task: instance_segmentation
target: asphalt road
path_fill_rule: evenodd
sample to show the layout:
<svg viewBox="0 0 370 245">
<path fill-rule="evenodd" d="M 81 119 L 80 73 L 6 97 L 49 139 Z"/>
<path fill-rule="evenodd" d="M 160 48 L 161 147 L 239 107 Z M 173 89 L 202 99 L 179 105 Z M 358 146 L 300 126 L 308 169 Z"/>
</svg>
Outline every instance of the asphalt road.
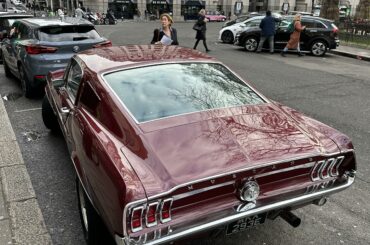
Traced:
<svg viewBox="0 0 370 245">
<path fill-rule="evenodd" d="M 190 244 L 323 244 L 370 244 L 370 191 L 369 145 L 370 131 L 370 71 L 368 62 L 332 55 L 321 58 L 307 56 L 299 58 L 293 54 L 284 58 L 279 55 L 248 53 L 237 47 L 220 43 L 216 40 L 222 23 L 208 23 L 207 37 L 211 55 L 217 58 L 242 76 L 267 97 L 292 107 L 349 135 L 353 140 L 356 149 L 358 165 L 358 177 L 354 185 L 349 189 L 331 197 L 326 205 L 322 207 L 312 205 L 294 212 L 303 219 L 301 226 L 293 229 L 283 220 L 268 221 L 256 229 L 219 239 L 200 239 L 186 242 Z M 60 136 L 51 134 L 44 126 L 41 119 L 41 99 L 30 100 L 20 96 L 19 83 L 14 79 L 6 79 L 0 67 L 0 94 L 6 98 L 5 105 L 22 152 L 29 173 L 48 229 L 55 244 L 84 244 L 77 206 L 73 165 L 69 159 L 64 139 Z M 150 42 L 154 29 L 160 23 L 151 22 L 145 23 L 121 22 L 114 26 L 97 26 L 99 32 L 111 40 L 115 45 L 132 44 L 146 44 Z M 176 23 L 180 45 L 189 47 L 193 47 L 195 33 L 191 28 L 193 23 Z M 204 51 L 203 43 L 199 43 L 198 49 Z"/>
</svg>

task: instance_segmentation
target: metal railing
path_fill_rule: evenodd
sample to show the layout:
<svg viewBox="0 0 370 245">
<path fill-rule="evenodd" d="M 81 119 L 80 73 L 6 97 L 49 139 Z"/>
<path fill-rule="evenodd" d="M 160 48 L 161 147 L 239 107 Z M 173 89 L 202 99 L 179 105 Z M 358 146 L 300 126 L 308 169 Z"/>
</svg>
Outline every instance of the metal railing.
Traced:
<svg viewBox="0 0 370 245">
<path fill-rule="evenodd" d="M 345 43 L 350 44 L 366 48 L 370 48 L 370 20 L 357 20 L 357 21 L 348 19 L 342 22 L 337 23 L 338 26 L 340 31 L 339 32 L 339 37 L 342 43 L 347 44 Z"/>
</svg>

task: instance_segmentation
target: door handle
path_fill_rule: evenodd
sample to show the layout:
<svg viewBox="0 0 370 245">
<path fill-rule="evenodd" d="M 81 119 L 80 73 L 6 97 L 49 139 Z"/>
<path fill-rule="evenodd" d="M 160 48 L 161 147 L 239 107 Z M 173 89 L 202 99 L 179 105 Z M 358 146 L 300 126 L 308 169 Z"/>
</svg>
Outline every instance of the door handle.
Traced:
<svg viewBox="0 0 370 245">
<path fill-rule="evenodd" d="M 68 114 L 70 111 L 71 110 L 67 107 L 62 107 L 61 109 L 60 107 L 60 112 L 63 114 Z"/>
</svg>

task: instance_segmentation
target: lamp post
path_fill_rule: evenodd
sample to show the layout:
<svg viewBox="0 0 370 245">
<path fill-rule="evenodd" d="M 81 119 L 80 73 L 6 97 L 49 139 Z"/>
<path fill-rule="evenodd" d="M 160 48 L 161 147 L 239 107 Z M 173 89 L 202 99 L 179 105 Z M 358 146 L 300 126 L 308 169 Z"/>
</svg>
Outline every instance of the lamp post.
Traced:
<svg viewBox="0 0 370 245">
<path fill-rule="evenodd" d="M 36 17 L 35 6 L 35 0 L 33 0 L 33 7 L 34 13 L 34 17 Z"/>
</svg>

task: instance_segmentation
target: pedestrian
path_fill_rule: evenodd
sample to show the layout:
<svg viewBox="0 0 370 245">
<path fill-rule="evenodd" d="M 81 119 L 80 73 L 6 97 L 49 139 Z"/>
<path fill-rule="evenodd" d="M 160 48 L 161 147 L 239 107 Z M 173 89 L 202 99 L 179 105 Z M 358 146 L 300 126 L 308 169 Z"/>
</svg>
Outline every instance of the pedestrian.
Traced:
<svg viewBox="0 0 370 245">
<path fill-rule="evenodd" d="M 196 30 L 196 41 L 194 45 L 193 49 L 197 49 L 196 48 L 200 40 L 203 40 L 203 44 L 206 50 L 207 53 L 208 51 L 209 53 L 210 49 L 208 49 L 206 42 L 206 24 L 207 20 L 205 17 L 206 12 L 205 9 L 201 9 L 199 13 L 198 19 L 196 23 L 196 26 L 200 27 Z"/>
<path fill-rule="evenodd" d="M 172 27 L 173 21 L 172 17 L 169 14 L 165 13 L 160 16 L 160 18 L 162 27 L 159 29 L 155 29 L 151 43 L 152 44 L 174 45 L 179 45 L 177 37 L 177 31 L 176 29 Z"/>
<path fill-rule="evenodd" d="M 290 35 L 290 39 L 285 47 L 281 53 L 282 56 L 285 57 L 288 50 L 289 49 L 297 49 L 298 55 L 299 56 L 303 56 L 305 55 L 301 53 L 300 48 L 300 36 L 301 32 L 307 27 L 301 25 L 301 16 L 300 14 L 296 14 L 293 21 L 294 30 L 292 34 Z"/>
<path fill-rule="evenodd" d="M 64 21 L 64 13 L 62 9 L 60 7 L 57 11 L 57 15 L 58 15 L 60 20 L 63 21 Z"/>
<path fill-rule="evenodd" d="M 261 28 L 261 34 L 260 41 L 258 46 L 257 53 L 260 53 L 264 44 L 264 43 L 267 39 L 269 43 L 270 53 L 271 54 L 275 53 L 274 52 L 274 43 L 275 27 L 275 23 L 278 20 L 271 16 L 271 12 L 269 9 L 267 12 L 266 10 L 266 15 L 262 20 L 260 23 L 259 27 Z"/>
<path fill-rule="evenodd" d="M 148 11 L 145 9 L 144 13 L 145 17 L 145 21 L 148 21 Z"/>
<path fill-rule="evenodd" d="M 79 7 L 75 9 L 75 14 L 76 18 L 81 19 L 83 17 L 84 11 L 80 8 L 80 4 Z"/>
</svg>

